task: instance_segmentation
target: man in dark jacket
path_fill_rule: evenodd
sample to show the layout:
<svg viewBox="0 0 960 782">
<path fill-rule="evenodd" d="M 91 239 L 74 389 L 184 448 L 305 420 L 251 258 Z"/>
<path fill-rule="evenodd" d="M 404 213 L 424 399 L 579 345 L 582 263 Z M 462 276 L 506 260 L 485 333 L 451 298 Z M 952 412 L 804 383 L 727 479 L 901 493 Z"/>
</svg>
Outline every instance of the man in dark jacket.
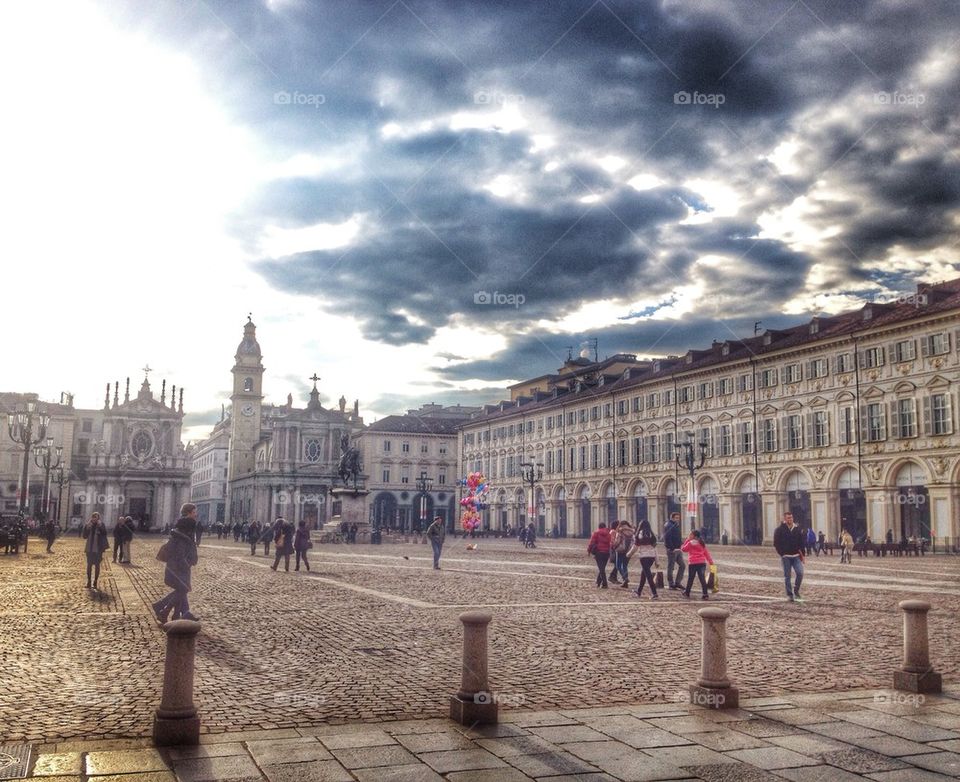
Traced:
<svg viewBox="0 0 960 782">
<path fill-rule="evenodd" d="M 443 518 L 438 515 L 426 531 L 426 536 L 430 541 L 433 552 L 433 568 L 439 570 L 440 566 L 439 563 L 445 538 L 446 532 Z"/>
<path fill-rule="evenodd" d="M 161 624 L 165 624 L 172 609 L 174 619 L 185 619 L 197 621 L 197 617 L 189 611 L 188 593 L 192 590 L 191 568 L 197 564 L 198 558 L 195 538 L 197 508 L 193 503 L 185 503 L 181 509 L 181 515 L 171 531 L 169 540 L 163 545 L 157 555 L 165 564 L 164 584 L 172 588 L 172 592 L 153 605 L 154 613 Z"/>
<path fill-rule="evenodd" d="M 275 572 L 279 565 L 281 558 L 283 558 L 285 563 L 285 570 L 289 572 L 290 558 L 294 550 L 293 546 L 294 530 L 292 524 L 281 517 L 277 519 L 274 526 L 275 560 L 271 567 Z"/>
<path fill-rule="evenodd" d="M 681 590 L 685 567 L 681 546 L 683 542 L 679 513 L 673 512 L 664 527 L 664 543 L 667 554 L 667 577 L 669 589 Z M 677 574 L 675 579 L 673 574 L 675 563 L 677 567 Z"/>
<path fill-rule="evenodd" d="M 788 511 L 784 515 L 784 521 L 776 530 L 774 536 L 774 547 L 781 560 L 783 569 L 785 588 L 788 599 L 792 602 L 803 602 L 799 592 L 802 581 L 804 569 L 803 563 L 804 559 L 805 537 L 802 531 L 794 522 L 793 514 Z M 791 571 L 795 572 L 795 581 L 791 586 Z"/>
</svg>

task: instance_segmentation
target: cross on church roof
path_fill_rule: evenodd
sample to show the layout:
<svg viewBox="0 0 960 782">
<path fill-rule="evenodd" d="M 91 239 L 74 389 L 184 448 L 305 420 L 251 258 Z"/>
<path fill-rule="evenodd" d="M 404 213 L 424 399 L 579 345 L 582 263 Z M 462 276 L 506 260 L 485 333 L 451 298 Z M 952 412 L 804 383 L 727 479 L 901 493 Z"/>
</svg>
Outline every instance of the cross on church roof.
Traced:
<svg viewBox="0 0 960 782">
<path fill-rule="evenodd" d="M 313 381 L 314 382 L 314 386 L 316 386 L 317 380 L 318 382 L 321 378 L 317 376 L 316 372 L 314 372 L 313 376 L 308 378 L 308 379 Z"/>
<path fill-rule="evenodd" d="M 145 364 L 147 365 L 141 370 L 145 372 L 145 379 L 148 379 L 148 376 L 151 371 L 154 371 L 149 366 L 149 364 Z"/>
</svg>

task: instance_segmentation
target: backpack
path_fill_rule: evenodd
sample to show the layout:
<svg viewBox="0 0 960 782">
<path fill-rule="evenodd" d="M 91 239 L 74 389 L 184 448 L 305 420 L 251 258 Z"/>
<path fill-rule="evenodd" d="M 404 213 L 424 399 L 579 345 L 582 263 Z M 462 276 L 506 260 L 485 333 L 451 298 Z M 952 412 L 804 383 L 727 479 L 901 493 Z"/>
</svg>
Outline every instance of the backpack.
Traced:
<svg viewBox="0 0 960 782">
<path fill-rule="evenodd" d="M 161 562 L 166 563 L 168 562 L 171 554 L 171 543 L 168 539 L 158 550 L 156 555 L 156 559 Z"/>
</svg>

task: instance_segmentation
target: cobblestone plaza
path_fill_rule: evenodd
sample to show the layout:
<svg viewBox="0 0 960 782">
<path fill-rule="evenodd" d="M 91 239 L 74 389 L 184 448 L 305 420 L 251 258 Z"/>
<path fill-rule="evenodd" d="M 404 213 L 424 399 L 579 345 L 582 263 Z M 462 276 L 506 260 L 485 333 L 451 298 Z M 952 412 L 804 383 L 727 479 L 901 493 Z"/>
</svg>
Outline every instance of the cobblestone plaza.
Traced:
<svg viewBox="0 0 960 782">
<path fill-rule="evenodd" d="M 312 572 L 271 572 L 268 559 L 231 540 L 204 539 L 192 603 L 204 626 L 198 644 L 196 698 L 206 733 L 444 717 L 460 676 L 461 630 L 457 615 L 470 606 L 490 609 L 490 684 L 502 696 L 502 713 L 649 703 L 678 704 L 699 670 L 699 600 L 688 601 L 669 589 L 657 603 L 615 587 L 605 591 L 593 587 L 595 569 L 578 541 L 545 541 L 533 550 L 505 540 L 484 540 L 471 552 L 462 539 L 447 541 L 442 571 L 432 571 L 427 546 L 412 543 L 377 546 L 318 545 L 312 552 Z M 47 555 L 34 540 L 27 555 L 0 557 L 0 591 L 2 690 L 0 694 L 0 740 L 49 741 L 148 736 L 159 693 L 165 639 L 148 606 L 163 593 L 161 565 L 154 558 L 159 538 L 139 538 L 133 545 L 133 565 L 106 564 L 100 592 L 84 590 L 79 540 L 66 537 Z M 837 556 L 809 558 L 802 606 L 784 602 L 778 560 L 771 550 L 715 547 L 722 588 L 712 601 L 728 609 L 730 674 L 745 698 L 889 686 L 901 658 L 900 600 L 915 597 L 931 601 L 930 628 L 932 662 L 947 682 L 955 682 L 960 668 L 960 631 L 955 622 L 960 570 L 955 557 L 859 558 L 842 567 Z"/>
</svg>

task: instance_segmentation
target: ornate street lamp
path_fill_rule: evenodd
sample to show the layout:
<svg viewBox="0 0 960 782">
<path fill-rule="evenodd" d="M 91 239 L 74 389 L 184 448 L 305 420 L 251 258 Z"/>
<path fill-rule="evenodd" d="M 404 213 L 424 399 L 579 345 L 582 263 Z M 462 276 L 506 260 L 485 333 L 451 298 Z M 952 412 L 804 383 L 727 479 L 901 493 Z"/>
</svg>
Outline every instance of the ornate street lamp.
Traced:
<svg viewBox="0 0 960 782">
<path fill-rule="evenodd" d="M 62 462 L 63 445 L 58 445 L 54 450 L 53 437 L 47 437 L 44 444 L 35 446 L 34 451 L 34 458 L 36 465 L 44 471 L 44 481 L 42 489 L 42 508 L 39 521 L 43 524 L 46 520 L 49 510 L 50 473 L 52 469 L 58 468 Z"/>
<path fill-rule="evenodd" d="M 676 457 L 678 466 L 686 470 L 689 475 L 689 495 L 687 499 L 687 508 L 689 519 L 691 523 L 691 529 L 696 528 L 697 512 L 697 500 L 695 486 L 695 473 L 704 466 L 708 447 L 705 442 L 695 443 L 693 432 L 687 432 L 685 441 L 677 444 L 677 452 Z"/>
<path fill-rule="evenodd" d="M 28 400 L 24 409 L 8 413 L 8 433 L 11 440 L 22 447 L 23 453 L 21 472 L 19 514 L 21 519 L 25 517 L 28 499 L 29 466 L 31 453 L 37 444 L 47 439 L 46 434 L 50 419 L 49 413 L 40 411 L 36 401 Z M 35 415 L 38 430 L 34 431 Z"/>
<path fill-rule="evenodd" d="M 433 479 L 428 477 L 422 471 L 420 476 L 415 483 L 419 494 L 420 531 L 423 532 L 423 525 L 426 520 L 427 512 L 427 494 L 430 490 Z"/>
<path fill-rule="evenodd" d="M 535 484 L 543 480 L 543 463 L 520 462 L 519 466 L 521 469 L 521 478 L 525 485 L 529 485 L 530 497 L 528 508 L 530 519 L 534 521 L 539 531 L 539 527 L 536 501 L 535 496 Z"/>
<path fill-rule="evenodd" d="M 68 497 L 69 495 L 69 483 L 72 477 L 69 468 L 64 469 L 64 465 L 60 464 L 55 469 L 53 473 L 53 480 L 58 484 L 57 514 L 58 518 L 57 520 L 59 525 L 59 518 L 62 514 L 62 494 L 64 484 L 68 484 Z"/>
</svg>

